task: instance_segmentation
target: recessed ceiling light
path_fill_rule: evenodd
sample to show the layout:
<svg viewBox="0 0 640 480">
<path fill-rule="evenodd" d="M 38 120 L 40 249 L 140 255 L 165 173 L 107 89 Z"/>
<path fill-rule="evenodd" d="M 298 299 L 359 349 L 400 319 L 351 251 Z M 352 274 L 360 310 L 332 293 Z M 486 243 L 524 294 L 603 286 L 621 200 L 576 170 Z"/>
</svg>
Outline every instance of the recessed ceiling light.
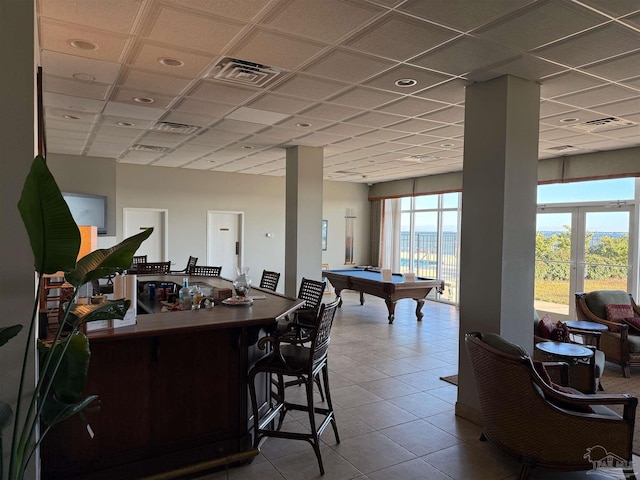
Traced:
<svg viewBox="0 0 640 480">
<path fill-rule="evenodd" d="M 147 104 L 155 102 L 154 101 L 154 99 L 149 97 L 133 97 L 133 99 L 135 102 Z"/>
<path fill-rule="evenodd" d="M 78 39 L 74 39 L 74 40 L 69 41 L 69 43 L 72 47 L 77 48 L 83 50 L 93 50 L 97 49 L 97 45 L 91 42 L 83 40 Z"/>
<path fill-rule="evenodd" d="M 451 143 L 446 143 L 439 145 L 444 148 L 448 148 L 455 147 L 455 144 Z"/>
<path fill-rule="evenodd" d="M 171 67 L 180 67 L 184 65 L 184 62 L 178 59 L 167 57 L 163 57 L 158 59 L 158 62 L 162 64 L 163 65 Z"/>
<path fill-rule="evenodd" d="M 312 125 L 308 123 L 297 123 L 296 126 L 302 128 L 308 128 Z"/>
<path fill-rule="evenodd" d="M 125 127 L 130 127 L 135 126 L 135 124 L 131 122 L 121 121 L 116 123 L 118 124 L 117 125 Z"/>
<path fill-rule="evenodd" d="M 72 115 L 67 114 L 63 116 L 63 118 L 68 119 L 75 120 L 79 120 L 80 118 L 80 117 L 73 115 Z"/>
<path fill-rule="evenodd" d="M 244 145 L 243 144 L 242 149 L 254 149 L 254 147 L 249 145 Z"/>
<path fill-rule="evenodd" d="M 404 78 L 396 80 L 395 85 L 399 87 L 403 87 L 403 88 L 415 86 L 418 82 L 414 79 L 408 78 Z"/>
<path fill-rule="evenodd" d="M 93 82 L 97 79 L 93 75 L 86 73 L 76 73 L 71 76 L 75 79 L 86 82 Z"/>
<path fill-rule="evenodd" d="M 78 111 L 85 111 L 86 109 L 85 107 L 76 105 L 71 105 L 67 107 L 69 110 Z"/>
<path fill-rule="evenodd" d="M 571 117 L 567 118 L 565 118 L 560 120 L 560 122 L 565 123 L 571 123 L 576 122 L 580 119 L 579 118 Z"/>
</svg>

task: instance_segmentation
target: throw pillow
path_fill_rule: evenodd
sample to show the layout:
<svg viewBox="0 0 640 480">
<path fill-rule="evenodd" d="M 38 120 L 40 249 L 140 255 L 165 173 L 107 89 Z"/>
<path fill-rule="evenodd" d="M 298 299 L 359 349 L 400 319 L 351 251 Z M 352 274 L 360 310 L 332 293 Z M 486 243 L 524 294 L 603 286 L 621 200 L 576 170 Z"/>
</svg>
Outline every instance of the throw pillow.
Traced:
<svg viewBox="0 0 640 480">
<path fill-rule="evenodd" d="M 637 317 L 629 317 L 622 320 L 629 325 L 632 332 L 632 333 L 636 334 L 640 334 L 640 317 L 635 316 Z"/>
<path fill-rule="evenodd" d="M 533 361 L 534 368 L 543 381 L 557 391 L 568 394 L 576 394 L 576 391 L 557 384 L 552 381 L 542 362 L 538 361 Z M 551 403 L 559 407 L 564 409 L 582 413 L 595 413 L 591 406 L 587 405 L 580 405 L 563 401 L 550 397 L 544 396 Z"/>
<path fill-rule="evenodd" d="M 607 320 L 612 321 L 617 321 L 619 324 L 622 319 L 633 317 L 634 313 L 631 305 L 619 304 L 606 304 L 606 310 Z"/>
<path fill-rule="evenodd" d="M 538 333 L 540 337 L 547 339 L 552 339 L 552 335 L 555 327 L 548 314 L 545 314 L 540 320 L 538 327 Z"/>
<path fill-rule="evenodd" d="M 569 342 L 570 340 L 569 331 L 569 327 L 564 322 L 560 321 L 556 323 L 556 324 L 554 329 L 552 333 L 552 339 L 559 342 Z"/>
</svg>

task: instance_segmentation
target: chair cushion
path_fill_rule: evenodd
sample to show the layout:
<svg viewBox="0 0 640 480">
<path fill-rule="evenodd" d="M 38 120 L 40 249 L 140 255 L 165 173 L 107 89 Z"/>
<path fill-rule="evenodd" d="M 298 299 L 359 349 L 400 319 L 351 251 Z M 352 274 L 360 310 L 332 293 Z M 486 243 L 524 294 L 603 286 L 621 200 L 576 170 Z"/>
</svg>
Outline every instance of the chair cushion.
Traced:
<svg viewBox="0 0 640 480">
<path fill-rule="evenodd" d="M 640 354 L 640 335 L 630 334 L 629 333 L 628 338 L 629 352 L 633 354 Z M 602 335 L 612 336 L 617 339 L 618 344 L 620 340 L 620 332 L 604 331 Z"/>
<path fill-rule="evenodd" d="M 598 290 L 586 294 L 585 299 L 585 303 L 591 312 L 600 318 L 605 319 L 607 318 L 606 313 L 606 304 L 625 304 L 630 305 L 630 299 L 627 292 L 620 290 Z"/>
<path fill-rule="evenodd" d="M 600 350 L 595 350 L 594 354 L 595 356 L 595 361 L 594 361 L 596 369 L 596 378 L 600 378 L 603 374 L 605 366 L 605 360 L 606 358 L 604 352 Z"/>
<path fill-rule="evenodd" d="M 487 344 L 503 353 L 510 355 L 517 356 L 528 356 L 528 353 L 525 349 L 518 345 L 510 342 L 505 339 L 499 335 L 494 333 L 487 333 L 482 336 L 482 341 Z"/>
<path fill-rule="evenodd" d="M 606 310 L 606 319 L 612 322 L 621 324 L 624 323 L 624 319 L 629 317 L 633 317 L 633 310 L 630 304 L 629 305 L 623 304 L 606 304 L 605 308 Z M 613 331 L 618 331 L 620 330 L 614 327 L 609 327 Z"/>
</svg>

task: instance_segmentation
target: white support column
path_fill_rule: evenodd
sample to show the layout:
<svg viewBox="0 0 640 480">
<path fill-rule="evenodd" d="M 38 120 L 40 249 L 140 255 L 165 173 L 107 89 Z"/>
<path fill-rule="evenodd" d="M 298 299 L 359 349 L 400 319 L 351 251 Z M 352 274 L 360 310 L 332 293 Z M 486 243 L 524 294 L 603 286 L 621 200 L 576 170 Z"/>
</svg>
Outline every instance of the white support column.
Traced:
<svg viewBox="0 0 640 480">
<path fill-rule="evenodd" d="M 467 87 L 465 105 L 465 137 L 462 200 L 460 294 L 460 354 L 458 399 L 456 413 L 470 418 L 479 409 L 471 369 L 464 346 L 464 334 L 474 331 L 497 333 L 531 351 L 533 344 L 533 305 L 539 113 L 539 87 L 537 83 L 510 76 L 505 76 Z"/>
<path fill-rule="evenodd" d="M 285 273 L 285 294 L 293 297 L 297 296 L 298 285 L 303 277 L 320 280 L 321 276 L 322 253 L 321 246 L 321 234 L 323 199 L 323 149 L 316 147 L 297 146 L 286 149 L 286 198 Z"/>
</svg>

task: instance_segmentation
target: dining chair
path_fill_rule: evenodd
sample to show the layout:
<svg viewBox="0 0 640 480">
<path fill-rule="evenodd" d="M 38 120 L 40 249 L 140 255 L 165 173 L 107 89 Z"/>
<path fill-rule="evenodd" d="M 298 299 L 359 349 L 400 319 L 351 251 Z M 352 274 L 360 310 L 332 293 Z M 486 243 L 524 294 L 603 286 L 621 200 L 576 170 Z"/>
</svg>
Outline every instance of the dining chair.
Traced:
<svg viewBox="0 0 640 480">
<path fill-rule="evenodd" d="M 136 274 L 168 274 L 169 272 L 171 261 L 165 262 L 154 262 L 138 263 L 136 267 Z"/>
<path fill-rule="evenodd" d="M 222 266 L 203 266 L 195 265 L 191 270 L 190 274 L 196 276 L 216 277 L 220 277 L 221 271 Z"/>
<path fill-rule="evenodd" d="M 339 301 L 328 304 L 322 304 L 318 311 L 313 324 L 304 328 L 299 324 L 291 323 L 285 335 L 272 335 L 261 338 L 258 343 L 258 348 L 265 349 L 270 344 L 270 353 L 259 359 L 249 372 L 248 379 L 253 415 L 253 447 L 257 449 L 266 437 L 272 437 L 308 441 L 312 446 L 318 461 L 320 473 L 325 474 L 320 449 L 320 437 L 327 426 L 331 423 L 336 439 L 336 443 L 340 443 L 329 386 L 328 353 L 331 329 Z M 276 391 L 271 397 L 269 411 L 260 419 L 259 404 L 256 394 L 256 377 L 259 373 L 277 377 Z M 307 412 L 308 416 L 310 432 L 283 431 L 282 427 L 286 414 L 293 410 Z M 296 382 L 304 385 L 306 390 L 306 404 L 287 402 L 284 377 L 294 377 Z M 322 375 L 327 407 L 315 406 L 313 393 L 315 380 Z"/>
<path fill-rule="evenodd" d="M 198 258 L 199 257 L 189 256 L 186 267 L 182 270 L 172 271 L 169 273 L 180 273 L 191 274 L 193 267 L 197 264 Z"/>
<path fill-rule="evenodd" d="M 263 271 L 259 287 L 269 290 L 274 291 L 276 290 L 280 277 L 280 273 L 278 272 L 263 270 Z"/>
<path fill-rule="evenodd" d="M 137 265 L 141 263 L 147 263 L 147 255 L 142 255 L 138 256 L 133 256 L 133 259 L 132 264 L 129 270 L 130 272 L 135 273 L 137 272 Z"/>
</svg>

